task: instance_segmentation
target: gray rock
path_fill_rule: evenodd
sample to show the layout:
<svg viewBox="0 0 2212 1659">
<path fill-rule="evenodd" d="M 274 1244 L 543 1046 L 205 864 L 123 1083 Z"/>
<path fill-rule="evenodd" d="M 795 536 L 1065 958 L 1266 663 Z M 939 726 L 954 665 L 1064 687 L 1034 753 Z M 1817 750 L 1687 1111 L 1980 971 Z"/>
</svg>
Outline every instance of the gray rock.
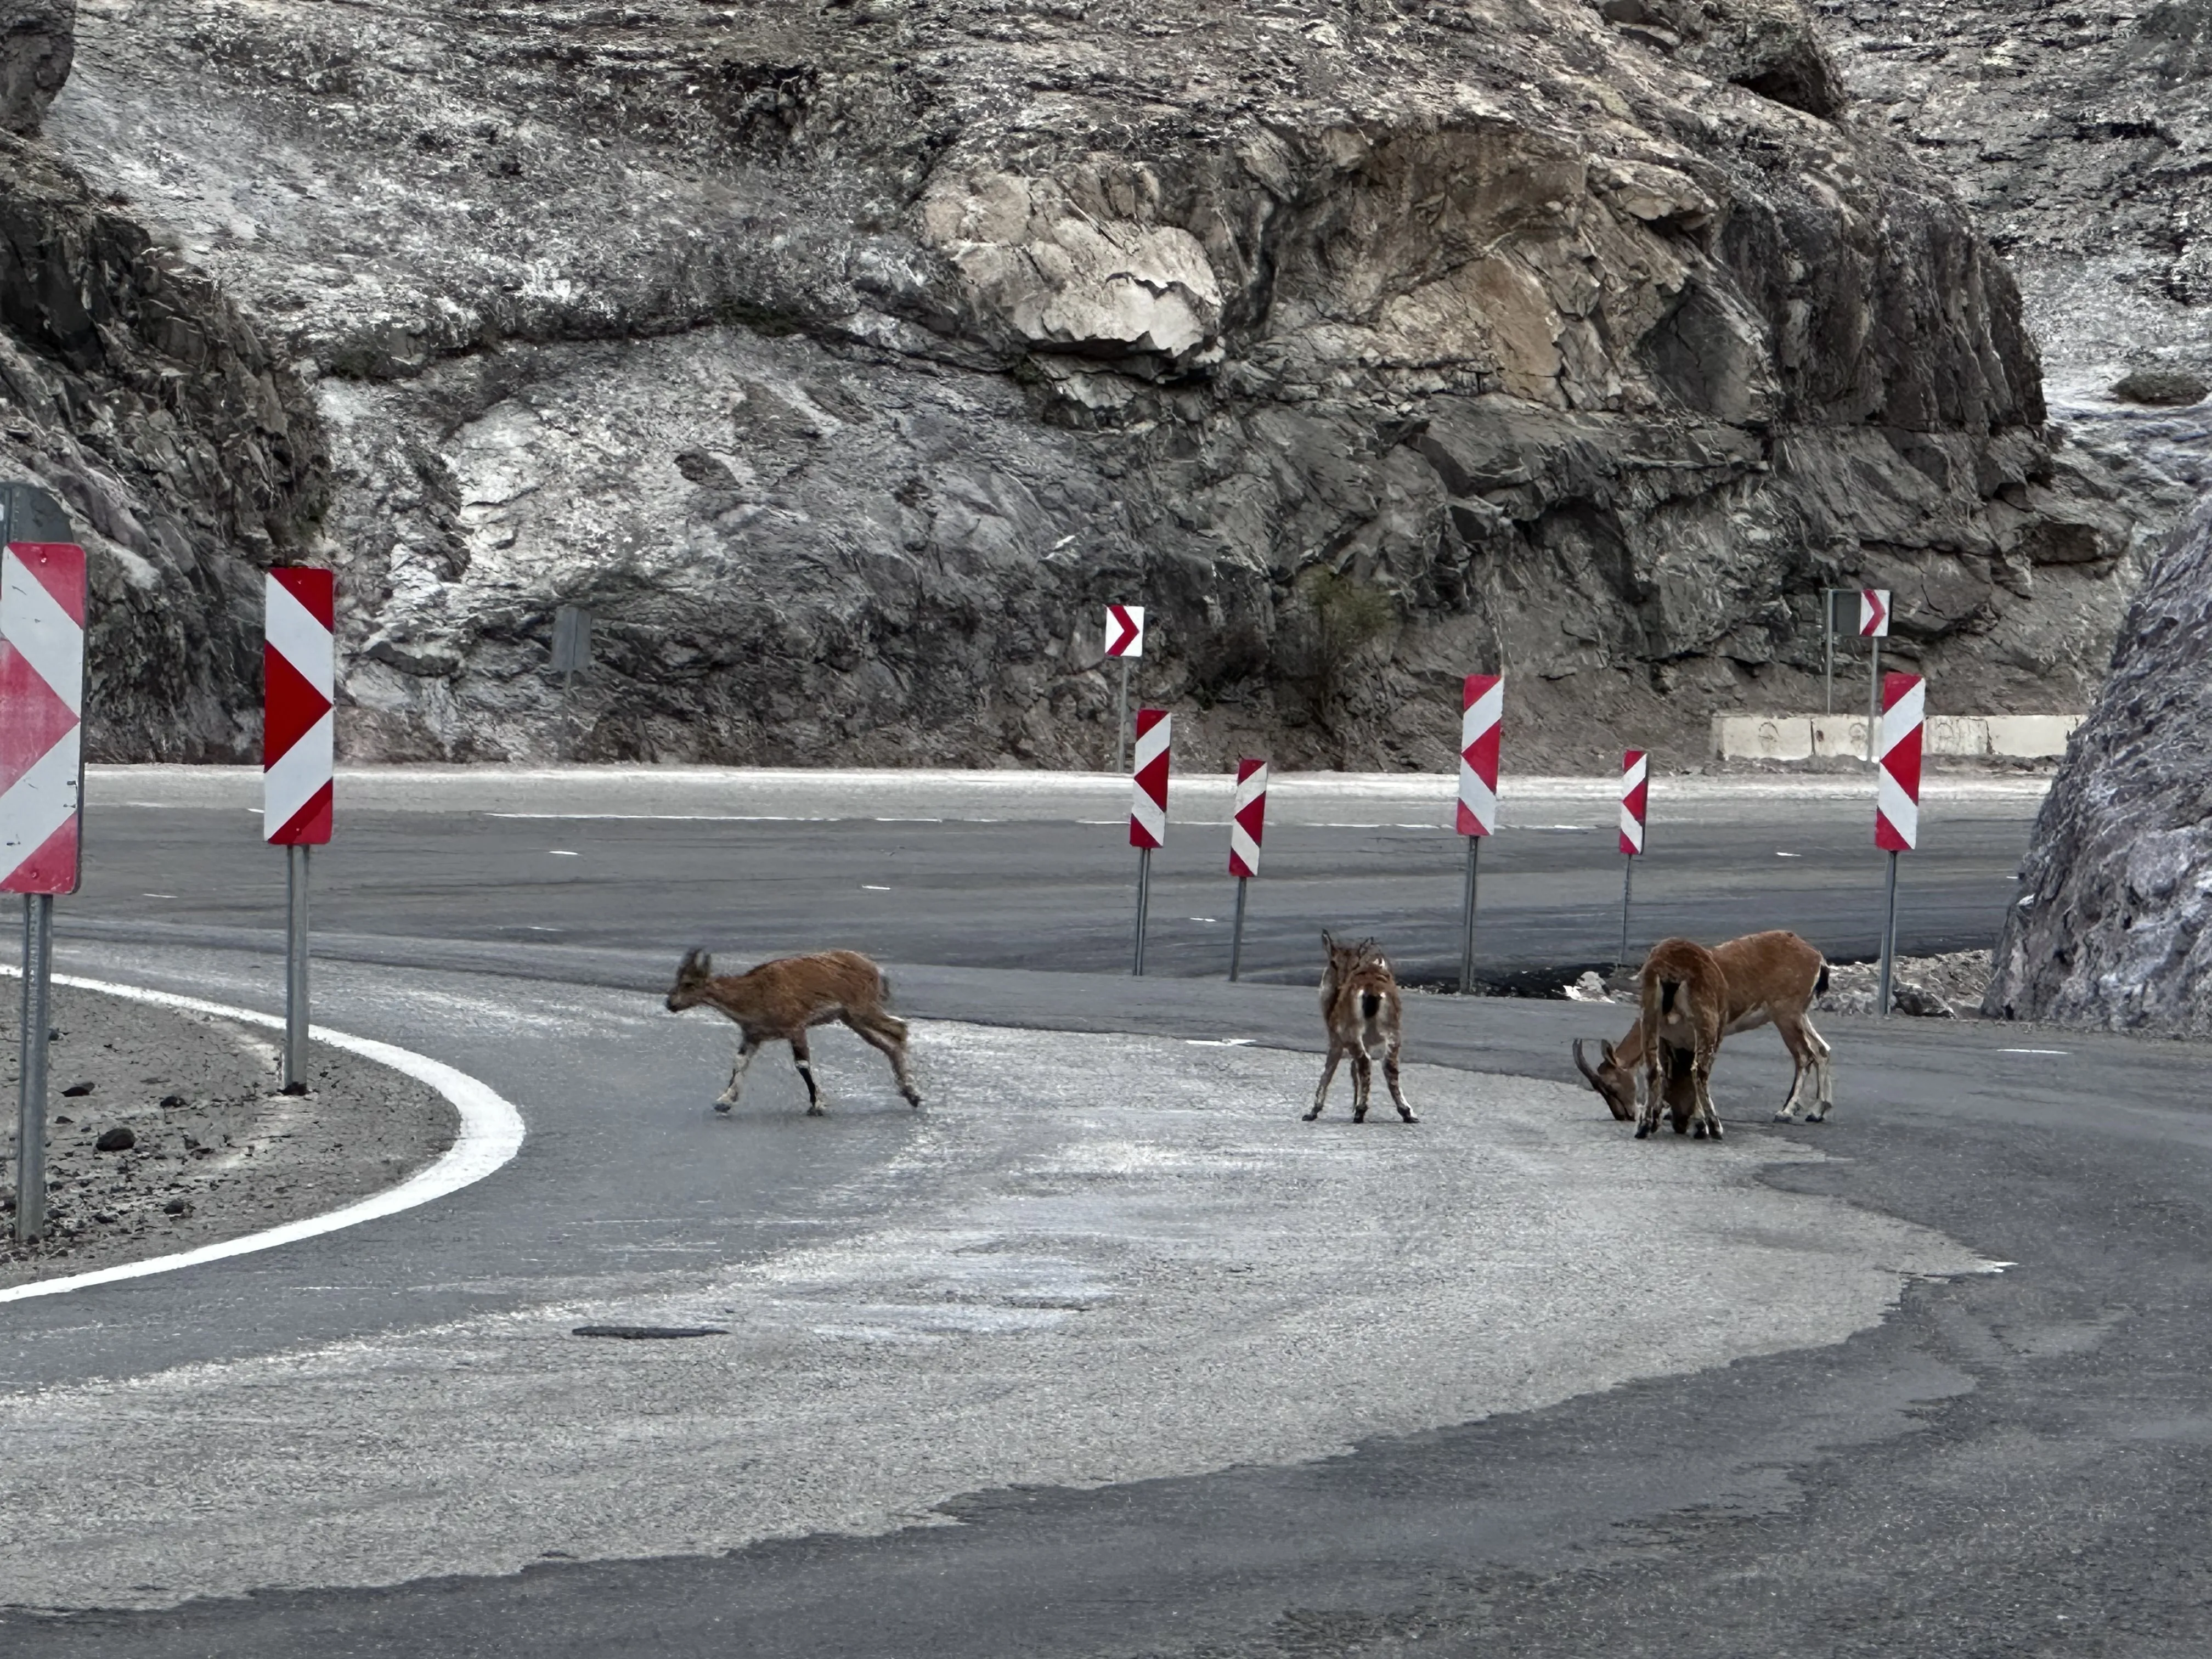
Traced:
<svg viewBox="0 0 2212 1659">
<path fill-rule="evenodd" d="M 68 77 L 74 54 L 76 0 L 0 0 L 0 131 L 22 136 L 36 136 L 46 111 Z"/>
<path fill-rule="evenodd" d="M 1941 995 L 1917 983 L 1893 979 L 1891 989 L 1891 1005 L 1894 1011 L 1909 1016 L 1942 1018 L 1956 1018 L 1955 1012 Z"/>
<path fill-rule="evenodd" d="M 99 1136 L 95 1143 L 95 1150 L 101 1152 L 111 1152 L 131 1150 L 137 1144 L 135 1133 L 128 1126 L 118 1126 L 105 1131 Z"/>
<path fill-rule="evenodd" d="M 1114 748 L 1097 614 L 1108 599 L 1143 599 L 1156 629 L 1137 690 L 1177 708 L 1182 763 L 1213 766 L 1256 744 L 1283 764 L 1448 765 L 1462 673 L 1497 665 L 1513 676 L 1513 765 L 1608 766 L 1624 732 L 1687 758 L 1713 710 L 1817 696 L 1819 589 L 1866 581 L 1898 592 L 1897 659 L 1930 673 L 1947 709 L 2063 708 L 2087 698 L 2136 567 L 2135 506 L 2096 456 L 2054 450 L 2019 294 L 1940 176 L 1844 112 L 1819 38 L 1794 0 L 1420 10 L 1326 3 L 1296 18 L 1254 0 L 1013 10 L 966 0 L 822 8 L 790 0 L 664 18 L 562 5 L 510 15 L 365 5 L 210 14 L 187 0 L 118 0 L 80 23 L 77 69 L 46 131 L 120 216 L 58 167 L 38 231 L 24 292 L 113 294 L 173 248 L 175 323 L 112 301 L 125 356 L 70 368 L 55 301 L 16 321 L 41 477 L 74 477 L 121 632 L 97 644 L 105 755 L 252 752 L 258 565 L 303 554 L 341 569 L 342 751 L 354 757 L 1101 764 Z M 546 660 L 561 605 L 592 611 L 595 662 L 566 692 Z M 178 391 L 173 435 L 120 411 L 153 386 Z M 1346 582 L 1382 628 L 1335 626 Z M 138 224 L 128 260 L 93 254 Z"/>
<path fill-rule="evenodd" d="M 2112 389 L 2113 397 L 2130 403 L 2160 407 L 2187 406 L 2202 401 L 2212 386 L 2204 378 L 2191 372 L 2167 368 L 2134 369 L 2114 384 Z"/>
<path fill-rule="evenodd" d="M 2212 1033 L 2212 501 L 2200 507 L 2169 541 L 2129 609 L 2107 680 L 2087 720 L 2075 734 L 2039 816 L 2021 872 L 2020 896 L 2008 914 L 1984 1011 L 1993 1015 L 2192 1035 Z"/>
</svg>

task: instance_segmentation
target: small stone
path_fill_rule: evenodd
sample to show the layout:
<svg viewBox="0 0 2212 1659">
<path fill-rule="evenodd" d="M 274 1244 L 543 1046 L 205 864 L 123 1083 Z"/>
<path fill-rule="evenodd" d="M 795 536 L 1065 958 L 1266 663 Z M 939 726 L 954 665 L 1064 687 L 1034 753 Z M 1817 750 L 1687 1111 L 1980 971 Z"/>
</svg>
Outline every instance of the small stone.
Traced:
<svg viewBox="0 0 2212 1659">
<path fill-rule="evenodd" d="M 126 1126 L 117 1126 L 101 1133 L 95 1143 L 95 1150 L 105 1152 L 131 1150 L 137 1145 L 135 1133 Z"/>
<path fill-rule="evenodd" d="M 64 1097 L 82 1097 L 88 1096 L 94 1092 L 95 1085 L 90 1081 L 82 1081 L 64 1088 L 60 1091 Z"/>
<path fill-rule="evenodd" d="M 160 1108 L 166 1109 L 172 1109 L 183 1108 L 190 1104 L 185 1096 L 179 1093 L 171 1093 L 162 1097 L 159 1102 Z"/>
<path fill-rule="evenodd" d="M 193 1207 L 189 1200 L 180 1197 L 171 1199 L 163 1206 L 165 1213 L 173 1216 L 185 1217 L 191 1215 Z"/>
<path fill-rule="evenodd" d="M 1911 1016 L 1942 1018 L 1956 1018 L 1955 1013 L 1943 998 L 1922 986 L 1908 981 L 1899 981 L 1892 988 L 1892 1005 L 1897 1012 Z"/>
<path fill-rule="evenodd" d="M 57 1115 L 52 1121 L 58 1125 L 74 1125 L 75 1120 L 67 1115 Z"/>
<path fill-rule="evenodd" d="M 296 1081 L 284 1085 L 281 1091 L 284 1096 L 297 1097 L 305 1096 L 310 1091 L 307 1083 L 303 1081 Z"/>
</svg>

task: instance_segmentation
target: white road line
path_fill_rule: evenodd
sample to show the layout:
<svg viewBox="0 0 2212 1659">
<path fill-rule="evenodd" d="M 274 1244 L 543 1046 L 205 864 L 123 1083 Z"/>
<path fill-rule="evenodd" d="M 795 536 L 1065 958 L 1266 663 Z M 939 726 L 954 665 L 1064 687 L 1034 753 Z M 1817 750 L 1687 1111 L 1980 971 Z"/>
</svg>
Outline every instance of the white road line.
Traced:
<svg viewBox="0 0 2212 1659">
<path fill-rule="evenodd" d="M 398 1046 L 312 1025 L 310 1037 L 396 1070 L 438 1091 L 458 1109 L 461 1127 L 454 1143 L 437 1161 L 398 1185 L 333 1211 L 242 1237 L 179 1253 L 0 1290 L 0 1304 L 170 1271 L 276 1247 L 405 1211 L 456 1192 L 494 1173 L 517 1156 L 527 1131 L 516 1107 L 481 1081 L 441 1062 Z M 55 975 L 53 983 L 280 1030 L 286 1024 L 283 1018 L 168 993 L 70 975 Z M 21 978 L 21 969 L 0 964 L 0 975 Z"/>
</svg>

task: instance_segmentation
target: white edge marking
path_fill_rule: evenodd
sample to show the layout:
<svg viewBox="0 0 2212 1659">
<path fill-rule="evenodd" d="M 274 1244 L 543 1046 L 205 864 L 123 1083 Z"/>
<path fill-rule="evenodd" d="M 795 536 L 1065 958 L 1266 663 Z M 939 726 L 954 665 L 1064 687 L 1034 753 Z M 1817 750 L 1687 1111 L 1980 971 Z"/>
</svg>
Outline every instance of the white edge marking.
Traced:
<svg viewBox="0 0 2212 1659">
<path fill-rule="evenodd" d="M 285 1245 L 413 1208 L 458 1191 L 494 1173 L 517 1156 L 527 1131 L 516 1107 L 483 1082 L 436 1060 L 392 1044 L 311 1025 L 311 1039 L 359 1055 L 429 1085 L 455 1107 L 461 1122 L 455 1141 L 435 1162 L 396 1186 L 327 1212 L 191 1250 L 0 1290 L 0 1304 L 158 1273 Z M 55 975 L 53 983 L 184 1011 L 203 1013 L 281 1030 L 286 1023 L 279 1017 L 169 993 L 71 975 Z M 0 964 L 0 975 L 21 978 L 21 969 Z"/>
</svg>

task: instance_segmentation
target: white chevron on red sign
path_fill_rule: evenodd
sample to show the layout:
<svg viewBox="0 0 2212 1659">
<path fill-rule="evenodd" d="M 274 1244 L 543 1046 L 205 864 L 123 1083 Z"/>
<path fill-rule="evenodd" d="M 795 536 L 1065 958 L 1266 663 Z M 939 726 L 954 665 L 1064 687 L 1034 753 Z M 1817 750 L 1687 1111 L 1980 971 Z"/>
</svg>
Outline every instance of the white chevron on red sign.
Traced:
<svg viewBox="0 0 2212 1659">
<path fill-rule="evenodd" d="M 1108 609 L 1105 633 L 1105 655 L 1109 658 L 1141 658 L 1143 653 L 1145 608 L 1141 606 L 1110 605 Z"/>
<path fill-rule="evenodd" d="M 1891 590 L 1860 590 L 1861 614 L 1859 633 L 1862 637 L 1887 637 L 1890 631 L 1891 607 Z"/>
<path fill-rule="evenodd" d="M 264 839 L 272 843 L 295 845 L 326 844 L 332 836 L 334 754 L 334 575 L 327 570 L 286 567 L 268 572 L 265 586 L 264 707 Z"/>
<path fill-rule="evenodd" d="M 87 578 L 84 550 L 74 544 L 15 542 L 0 555 L 0 891 L 49 895 L 74 893 L 80 879 L 82 729 Z"/>
<path fill-rule="evenodd" d="M 1136 715 L 1133 764 L 1134 796 L 1129 829 L 1130 845 L 1140 848 L 1156 848 L 1164 845 L 1170 762 L 1171 717 L 1166 710 L 1140 708 Z"/>
<path fill-rule="evenodd" d="M 1913 850 L 1917 842 L 1917 805 L 1921 781 L 1925 692 L 1923 677 L 1894 673 L 1884 675 L 1878 754 L 1879 765 L 1875 839 L 1878 848 L 1895 852 Z"/>
<path fill-rule="evenodd" d="M 1232 811 L 1229 872 L 1237 878 L 1258 876 L 1265 821 L 1267 766 L 1264 759 L 1240 759 Z"/>
<path fill-rule="evenodd" d="M 1648 800 L 1648 751 L 1631 750 L 1625 751 L 1620 829 L 1620 852 L 1627 856 L 1639 855 L 1644 851 Z"/>
<path fill-rule="evenodd" d="M 1464 836 L 1490 836 L 1496 828 L 1502 703 L 1502 675 L 1467 675 L 1464 684 L 1463 717 L 1460 747 L 1462 759 L 1456 818 L 1456 831 Z"/>
</svg>

